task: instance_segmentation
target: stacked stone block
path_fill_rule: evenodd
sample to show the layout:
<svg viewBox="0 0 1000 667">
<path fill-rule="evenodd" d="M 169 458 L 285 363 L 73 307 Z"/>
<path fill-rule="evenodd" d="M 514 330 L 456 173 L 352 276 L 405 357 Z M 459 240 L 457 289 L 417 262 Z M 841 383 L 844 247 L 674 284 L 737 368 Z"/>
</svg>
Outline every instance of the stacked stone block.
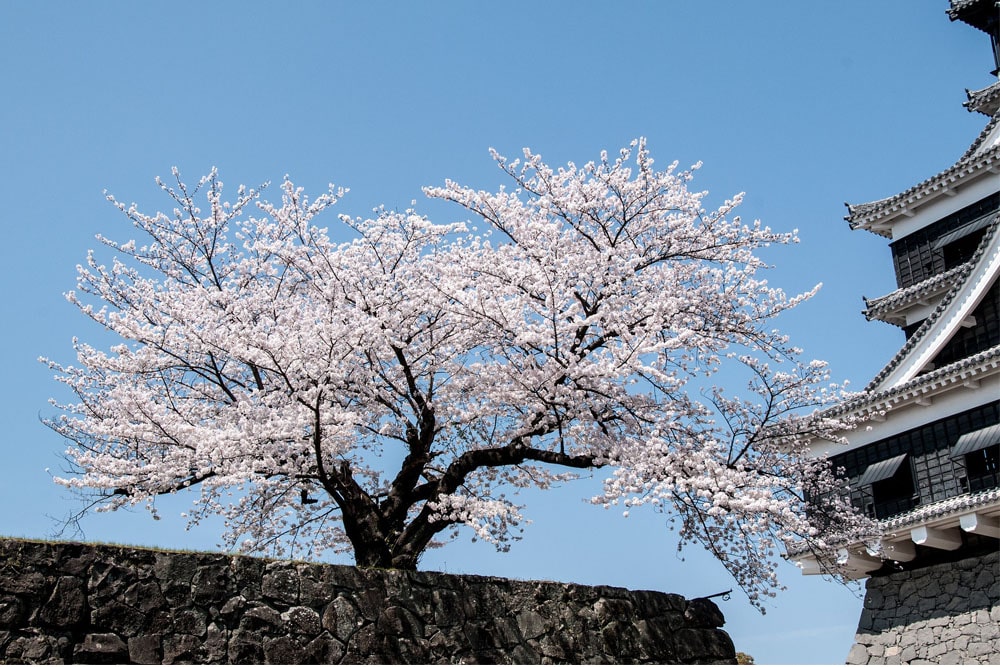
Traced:
<svg viewBox="0 0 1000 667">
<path fill-rule="evenodd" d="M 868 579 L 864 605 L 854 645 L 848 657 L 847 664 L 1000 664 L 1000 553 L 989 554 Z"/>
<path fill-rule="evenodd" d="M 422 572 L 404 572 L 210 554 L 172 553 L 131 548 L 0 539 L 0 663 L 352 663 L 735 663 L 734 644 L 720 628 L 725 620 L 712 601 L 646 591 Z"/>
</svg>

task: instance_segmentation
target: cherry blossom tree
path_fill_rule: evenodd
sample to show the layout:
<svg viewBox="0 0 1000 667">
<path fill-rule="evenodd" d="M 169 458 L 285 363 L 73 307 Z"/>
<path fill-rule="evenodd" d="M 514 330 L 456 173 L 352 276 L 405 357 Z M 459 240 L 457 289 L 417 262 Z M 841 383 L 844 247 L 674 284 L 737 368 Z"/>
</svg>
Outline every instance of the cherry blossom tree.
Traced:
<svg viewBox="0 0 1000 667">
<path fill-rule="evenodd" d="M 590 501 L 625 510 L 647 504 L 671 517 L 682 544 L 699 542 L 721 561 L 755 602 L 775 589 L 775 563 L 782 541 L 800 540 L 824 548 L 821 527 L 850 533 L 864 528 L 837 491 L 842 486 L 825 461 L 806 456 L 805 443 L 848 426 L 823 415 L 822 407 L 841 396 L 822 362 L 807 362 L 774 326 L 774 318 L 813 294 L 789 297 L 757 275 L 766 267 L 758 250 L 797 239 L 734 216 L 740 196 L 708 211 L 704 193 L 688 189 L 694 171 L 656 170 L 641 139 L 615 156 L 553 170 L 528 149 L 520 161 L 492 155 L 514 188 L 485 193 L 451 182 L 424 193 L 463 206 L 470 223 L 436 224 L 413 211 L 380 210 L 370 219 L 335 217 L 333 235 L 316 220 L 345 194 L 334 188 L 312 201 L 286 178 L 279 203 L 266 202 L 259 191 L 241 187 L 229 202 L 214 171 L 194 187 L 157 181 L 176 208 L 150 216 L 109 196 L 141 236 L 124 243 L 98 237 L 116 256 L 109 267 L 90 254 L 68 299 L 121 340 L 105 351 L 75 340 L 77 366 L 48 362 L 78 399 L 47 423 L 69 441 L 70 473 L 56 481 L 88 494 L 99 511 L 144 503 L 155 513 L 154 497 L 198 486 L 190 521 L 219 513 L 227 523 L 225 542 L 244 550 L 280 552 L 294 545 L 353 552 L 358 565 L 413 569 L 426 548 L 441 545 L 463 526 L 504 550 L 519 532 L 523 508 L 514 503 L 519 487 L 545 488 L 597 469 L 607 472 L 603 493 Z M 710 384 L 722 377 L 741 379 L 732 394 Z"/>
</svg>

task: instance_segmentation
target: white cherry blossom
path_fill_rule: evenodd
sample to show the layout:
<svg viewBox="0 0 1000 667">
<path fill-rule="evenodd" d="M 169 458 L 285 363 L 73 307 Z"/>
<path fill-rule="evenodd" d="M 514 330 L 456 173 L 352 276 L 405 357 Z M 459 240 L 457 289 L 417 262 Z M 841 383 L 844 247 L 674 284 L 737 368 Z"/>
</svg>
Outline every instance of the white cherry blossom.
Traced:
<svg viewBox="0 0 1000 667">
<path fill-rule="evenodd" d="M 73 472 L 57 481 L 92 495 L 97 510 L 147 504 L 159 495 L 199 486 L 190 521 L 220 513 L 228 524 L 227 543 L 252 551 L 279 551 L 295 543 L 353 552 L 360 566 L 415 568 L 422 553 L 463 525 L 504 550 L 516 536 L 523 511 L 507 493 L 569 481 L 580 470 L 608 473 L 598 506 L 651 507 L 670 516 L 682 544 L 698 542 L 720 559 L 755 603 L 775 589 L 776 555 L 783 541 L 803 540 L 822 550 L 824 534 L 861 534 L 867 527 L 837 492 L 841 485 L 825 461 L 808 458 L 804 444 L 850 426 L 820 412 L 841 395 L 822 362 L 808 362 L 773 325 L 776 317 L 813 293 L 790 297 L 763 280 L 759 249 L 796 240 L 734 215 L 740 196 L 706 209 L 706 194 L 689 189 L 693 171 L 657 170 L 641 139 L 615 156 L 553 170 L 528 149 L 520 161 L 493 156 L 513 186 L 486 193 L 451 182 L 424 191 L 431 197 L 457 203 L 475 222 L 438 225 L 412 211 L 380 210 L 370 219 L 324 217 L 323 227 L 318 219 L 345 194 L 334 188 L 312 201 L 286 178 L 277 204 L 242 186 L 229 203 L 214 172 L 189 189 L 175 172 L 176 185 L 159 184 L 175 204 L 172 212 L 150 215 L 108 197 L 133 222 L 139 237 L 120 243 L 100 237 L 117 257 L 106 267 L 91 252 L 69 301 L 122 340 L 105 351 L 76 341 L 77 366 L 48 362 L 78 398 L 48 424 L 68 439 Z"/>
</svg>

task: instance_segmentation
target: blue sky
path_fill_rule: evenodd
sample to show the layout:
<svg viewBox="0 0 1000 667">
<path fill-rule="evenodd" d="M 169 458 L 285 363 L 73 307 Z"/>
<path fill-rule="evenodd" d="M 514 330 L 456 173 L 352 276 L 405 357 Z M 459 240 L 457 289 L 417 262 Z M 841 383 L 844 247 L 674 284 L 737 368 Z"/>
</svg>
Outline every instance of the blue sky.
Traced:
<svg viewBox="0 0 1000 667">
<path fill-rule="evenodd" d="M 964 90 L 990 84 L 988 37 L 946 17 L 946 0 L 846 0 L 806 2 L 456 2 L 181 2 L 1 2 L 0 12 L 0 223 L 4 234 L 0 262 L 5 271 L 0 353 L 6 381 L 0 384 L 0 534 L 48 538 L 76 505 L 66 492 L 52 484 L 45 469 L 59 470 L 63 441 L 39 423 L 59 389 L 38 356 L 71 361 L 71 337 L 100 342 L 100 334 L 62 298 L 98 232 L 124 241 L 133 230 L 102 196 L 104 189 L 150 210 L 167 205 L 152 182 L 176 165 L 192 182 L 215 165 L 228 186 L 280 181 L 285 174 L 316 194 L 332 182 L 352 189 L 337 210 L 362 216 L 379 204 L 402 209 L 417 198 L 418 208 L 441 222 L 463 214 L 440 203 L 422 203 L 420 188 L 450 179 L 491 189 L 502 181 L 486 150 L 491 146 L 512 157 L 529 145 L 550 163 L 583 162 L 645 135 L 658 164 L 705 162 L 694 183 L 716 204 L 738 191 L 748 193 L 740 214 L 780 230 L 800 229 L 801 245 L 768 256 L 777 266 L 770 281 L 796 292 L 823 282 L 823 291 L 782 323 L 809 356 L 830 360 L 836 378 L 861 388 L 902 344 L 902 333 L 886 324 L 864 322 L 861 296 L 881 296 L 894 288 L 887 242 L 866 232 L 849 232 L 843 206 L 892 195 L 952 164 L 985 126 L 985 118 L 963 110 Z M 680 560 L 661 516 L 634 514 L 628 519 L 580 502 L 594 490 L 587 482 L 526 499 L 532 524 L 509 554 L 497 554 L 487 545 L 460 542 L 428 555 L 426 569 L 646 588 L 700 597 L 733 587 L 723 568 L 692 548 Z M 843 663 L 852 642 L 862 602 L 850 591 L 787 567 L 781 574 L 787 586 L 762 617 L 738 594 L 720 604 L 737 647 L 764 663 Z M 160 523 L 140 512 L 95 516 L 82 523 L 86 539 L 169 547 L 213 549 L 217 525 L 184 530 L 183 503 L 166 503 Z"/>
</svg>

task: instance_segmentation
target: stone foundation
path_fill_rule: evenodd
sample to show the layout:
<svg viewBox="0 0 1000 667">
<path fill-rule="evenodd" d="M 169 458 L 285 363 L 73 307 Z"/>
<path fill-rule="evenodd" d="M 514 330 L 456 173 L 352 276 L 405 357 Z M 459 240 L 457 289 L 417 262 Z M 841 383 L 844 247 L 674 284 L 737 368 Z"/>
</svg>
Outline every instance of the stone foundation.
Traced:
<svg viewBox="0 0 1000 667">
<path fill-rule="evenodd" d="M 1000 664 L 1000 553 L 991 553 L 976 557 L 868 579 L 864 606 L 856 637 L 856 642 L 847 659 L 847 664 Z"/>
<path fill-rule="evenodd" d="M 455 663 L 736 663 L 733 643 L 722 629 L 723 615 L 711 601 L 655 592 L 421 572 L 402 572 L 208 554 L 164 552 L 132 548 L 0 539 L 0 663 Z"/>
</svg>

